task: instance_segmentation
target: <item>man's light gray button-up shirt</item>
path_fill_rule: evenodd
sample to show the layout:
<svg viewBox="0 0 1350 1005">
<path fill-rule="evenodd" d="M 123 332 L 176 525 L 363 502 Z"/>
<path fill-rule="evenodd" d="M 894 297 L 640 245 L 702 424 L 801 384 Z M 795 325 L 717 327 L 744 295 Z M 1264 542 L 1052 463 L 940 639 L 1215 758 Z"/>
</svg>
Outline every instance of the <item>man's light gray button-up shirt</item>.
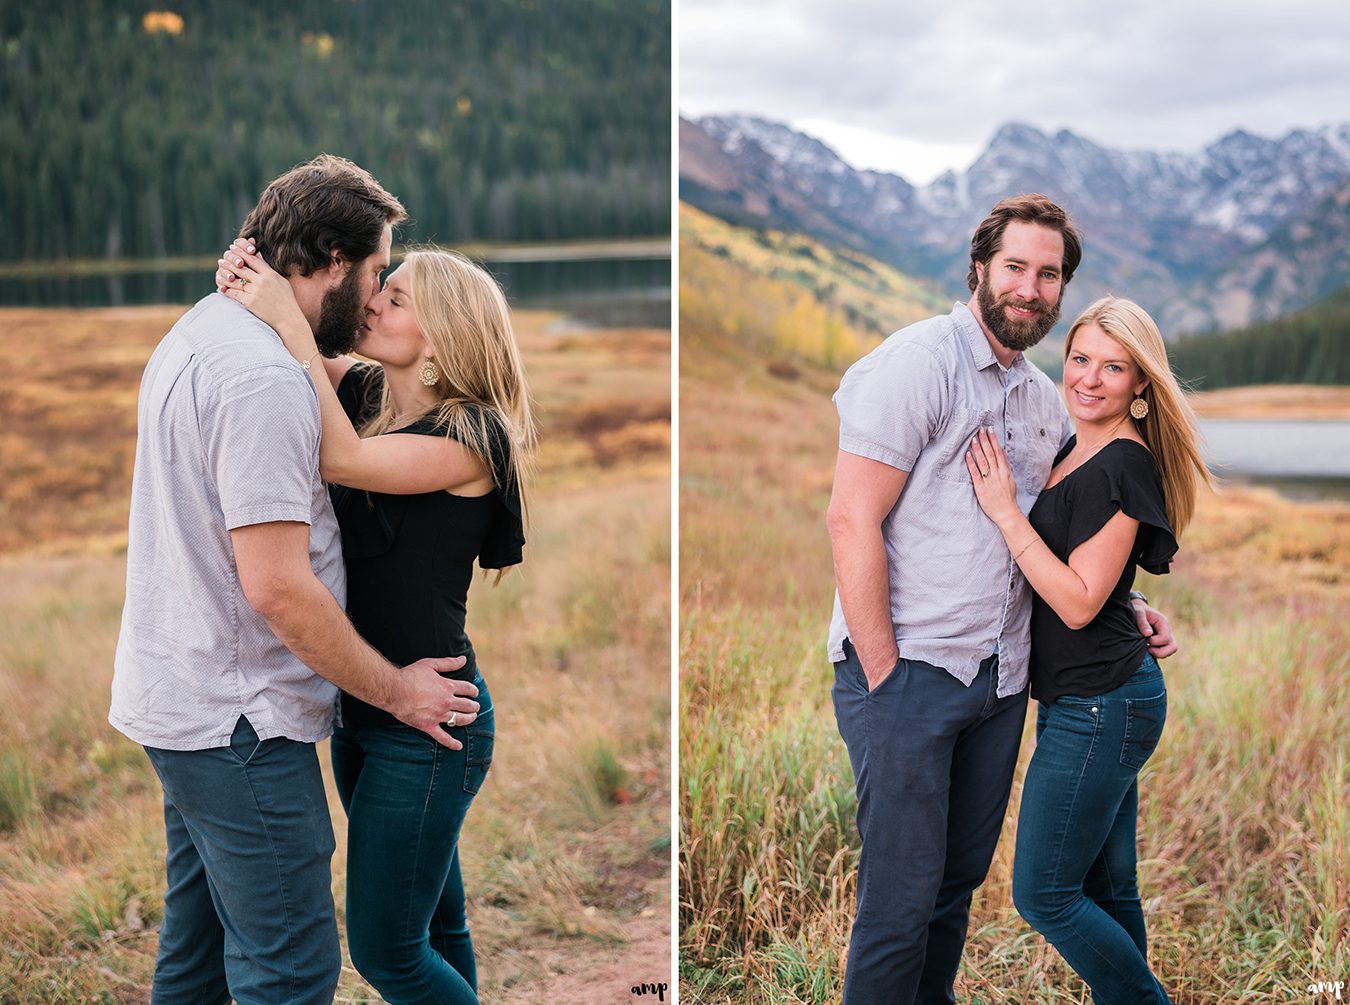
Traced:
<svg viewBox="0 0 1350 1005">
<path fill-rule="evenodd" d="M 110 723 L 134 740 L 148 746 L 182 751 L 226 746 L 240 714 L 246 715 L 261 740 L 279 736 L 312 743 L 330 734 L 335 718 L 337 688 L 304 665 L 278 640 L 242 594 L 229 530 L 258 523 L 293 521 L 309 524 L 310 561 L 315 574 L 343 605 L 345 584 L 338 527 L 319 473 L 320 412 L 314 387 L 273 330 L 228 298 L 212 293 L 181 318 L 154 352 L 143 375 L 138 404 L 138 437 L 129 526 L 127 591 L 115 661 Z"/>
<path fill-rule="evenodd" d="M 1018 487 L 1019 506 L 1027 513 L 1046 482 L 1056 454 L 1072 432 L 1068 417 L 1052 381 L 1020 354 L 1006 370 L 997 362 L 986 336 L 966 305 L 957 303 L 949 316 L 928 319 L 895 333 L 847 371 L 834 398 L 840 417 L 840 449 L 909 472 L 900 499 L 882 524 L 888 562 L 892 620 L 901 657 L 938 665 L 969 686 L 983 658 L 999 653 L 999 697 L 1015 694 L 1027 685 L 1031 592 L 995 525 L 982 513 L 972 488 L 964 455 L 980 426 L 992 426 L 1008 454 Z M 848 631 L 837 594 L 827 647 L 831 661 L 841 661 Z"/>
</svg>

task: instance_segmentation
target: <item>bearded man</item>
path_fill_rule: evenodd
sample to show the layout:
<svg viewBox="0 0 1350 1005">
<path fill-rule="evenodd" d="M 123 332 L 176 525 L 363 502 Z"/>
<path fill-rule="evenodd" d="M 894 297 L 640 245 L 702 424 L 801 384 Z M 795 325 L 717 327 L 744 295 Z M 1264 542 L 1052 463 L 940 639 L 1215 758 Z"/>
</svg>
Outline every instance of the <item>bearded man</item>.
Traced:
<svg viewBox="0 0 1350 1005">
<path fill-rule="evenodd" d="M 992 428 L 1009 458 L 1023 511 L 1028 512 L 1073 428 L 1053 383 L 1022 354 L 1048 334 L 1059 317 L 1062 295 L 1082 257 L 1081 239 L 1064 210 L 1042 195 L 1020 195 L 999 202 L 972 238 L 968 279 L 973 301 L 897 332 L 847 371 L 834 398 L 840 417 L 839 451 L 828 518 L 838 588 L 827 648 L 835 669 L 833 705 L 855 777 L 862 848 L 844 994 L 845 1005 L 951 1004 L 973 893 L 988 872 L 1006 810 L 1027 707 L 1031 591 L 994 525 L 983 515 L 972 489 L 964 455 L 979 429 Z M 1135 612 L 1156 658 L 1176 651 L 1167 620 L 1139 599 Z"/>
<path fill-rule="evenodd" d="M 327 1005 L 333 999 L 341 963 L 329 865 L 335 842 L 314 745 L 333 731 L 339 687 L 457 749 L 443 722 L 470 723 L 478 710 L 473 683 L 442 678 L 465 659 L 425 659 L 400 670 L 358 636 L 344 613 L 345 580 L 337 522 L 319 474 L 320 410 L 307 367 L 292 358 L 275 332 L 230 298 L 212 292 L 179 320 L 153 353 L 139 386 L 137 447 L 131 500 L 126 598 L 116 656 L 109 721 L 144 748 L 163 786 L 167 886 L 151 1005 L 237 1002 L 241 1005 Z M 270 184 L 241 229 L 288 279 L 323 353 L 351 350 L 390 257 L 392 226 L 405 218 L 403 206 L 360 166 L 325 154 L 282 175 Z"/>
</svg>

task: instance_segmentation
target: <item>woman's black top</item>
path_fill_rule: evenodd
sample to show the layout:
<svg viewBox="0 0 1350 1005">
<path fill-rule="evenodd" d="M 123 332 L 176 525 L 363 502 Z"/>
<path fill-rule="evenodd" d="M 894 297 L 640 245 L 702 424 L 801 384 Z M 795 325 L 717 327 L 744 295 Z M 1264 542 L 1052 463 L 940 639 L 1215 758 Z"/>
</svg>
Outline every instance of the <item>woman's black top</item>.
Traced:
<svg viewBox="0 0 1350 1005">
<path fill-rule="evenodd" d="M 1135 543 L 1121 575 L 1097 616 L 1082 629 L 1071 630 L 1037 594 L 1033 598 L 1032 622 L 1031 695 L 1045 704 L 1065 695 L 1088 697 L 1108 692 L 1122 685 L 1139 667 L 1147 650 L 1147 639 L 1141 635 L 1129 597 L 1137 566 L 1155 574 L 1166 574 L 1178 546 L 1166 514 L 1163 486 L 1151 452 L 1137 441 L 1116 438 L 1055 485 L 1041 492 L 1029 514 L 1030 523 L 1053 553 L 1064 563 L 1078 546 L 1093 537 L 1120 510 L 1139 522 Z M 1058 464 L 1074 446 L 1076 436 L 1067 443 L 1054 462 Z"/>
<path fill-rule="evenodd" d="M 387 494 L 331 485 L 330 494 L 341 533 L 347 576 L 347 612 L 357 631 L 384 657 L 400 668 L 425 657 L 467 656 L 466 666 L 445 676 L 471 680 L 476 670 L 474 650 L 465 631 L 467 596 L 476 559 L 482 568 L 503 568 L 520 562 L 524 540 L 518 491 L 508 477 L 509 441 L 499 421 L 490 419 L 495 490 L 478 497 L 458 496 L 442 491 L 413 494 Z M 342 378 L 337 396 L 357 429 L 377 413 L 384 382 L 382 367 L 357 361 Z M 395 724 L 395 717 L 344 692 L 342 699 L 343 722 L 350 726 Z M 449 435 L 432 415 L 394 431 L 400 434 Z"/>
</svg>

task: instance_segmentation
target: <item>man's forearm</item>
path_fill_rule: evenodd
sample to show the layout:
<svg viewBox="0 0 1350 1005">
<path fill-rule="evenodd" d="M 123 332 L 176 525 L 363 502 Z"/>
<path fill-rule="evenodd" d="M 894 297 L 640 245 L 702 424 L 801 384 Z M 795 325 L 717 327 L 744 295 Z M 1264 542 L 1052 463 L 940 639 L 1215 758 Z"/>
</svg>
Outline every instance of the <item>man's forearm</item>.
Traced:
<svg viewBox="0 0 1350 1005">
<path fill-rule="evenodd" d="M 826 521 L 830 534 L 840 602 L 851 640 L 871 687 L 876 685 L 896 664 L 898 653 L 891 613 L 889 566 L 883 526 L 896 505 L 909 475 L 906 471 L 841 449 L 837 455 L 835 479 Z"/>
<path fill-rule="evenodd" d="M 888 562 L 884 541 L 879 527 L 871 528 L 846 527 L 836 530 L 832 535 L 836 581 L 850 640 L 864 667 L 876 674 L 890 668 L 899 656 L 891 610 Z"/>
<path fill-rule="evenodd" d="M 315 578 L 302 578 L 273 595 L 259 611 L 275 635 L 298 658 L 313 670 L 345 691 L 370 704 L 391 711 L 395 708 L 398 682 L 397 669 L 370 646 L 356 631 L 329 591 Z"/>
</svg>

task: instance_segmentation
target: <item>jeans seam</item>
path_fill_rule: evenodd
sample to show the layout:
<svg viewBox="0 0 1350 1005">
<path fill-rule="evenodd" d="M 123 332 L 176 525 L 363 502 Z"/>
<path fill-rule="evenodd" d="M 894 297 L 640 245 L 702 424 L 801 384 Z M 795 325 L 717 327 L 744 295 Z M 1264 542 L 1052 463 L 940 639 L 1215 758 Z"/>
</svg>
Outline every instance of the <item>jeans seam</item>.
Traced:
<svg viewBox="0 0 1350 1005">
<path fill-rule="evenodd" d="M 869 692 L 865 690 L 861 704 L 863 735 L 863 759 L 869 758 L 871 741 Z M 860 828 L 859 871 L 859 888 L 855 900 L 860 905 L 866 893 L 871 870 L 865 876 L 862 870 L 861 855 L 867 844 L 867 833 Z M 866 918 L 860 912 L 855 912 L 855 928 L 862 932 L 867 930 Z M 861 663 L 859 659 L 858 664 L 861 673 Z"/>
<path fill-rule="evenodd" d="M 1114 920 L 1114 912 L 1118 912 L 1121 901 L 1116 897 L 1117 886 L 1114 878 L 1109 856 L 1102 855 L 1102 869 L 1107 885 L 1107 899 L 1111 906 L 1111 913 Z"/>
<path fill-rule="evenodd" d="M 282 905 L 283 922 L 287 936 L 287 957 L 290 962 L 290 989 L 287 997 L 293 1001 L 299 992 L 299 983 L 298 962 L 295 958 L 295 932 L 291 919 L 291 911 L 283 869 L 280 864 L 280 857 L 265 815 L 262 810 L 253 781 L 246 769 L 248 765 L 242 765 L 246 782 L 271 852 L 278 879 L 278 890 Z"/>
<path fill-rule="evenodd" d="M 1098 744 L 1101 726 L 1101 717 L 1099 713 L 1093 712 L 1093 732 L 1087 755 L 1084 759 L 1075 783 L 1073 795 L 1070 804 L 1070 809 L 1065 819 L 1065 828 L 1071 828 L 1071 821 L 1077 811 L 1079 795 L 1091 760 Z M 1058 851 L 1052 876 L 1056 885 L 1060 884 L 1063 856 L 1067 847 L 1066 834 L 1057 835 Z M 1102 707 L 1099 703 L 1098 708 Z"/>
<path fill-rule="evenodd" d="M 428 782 L 418 825 L 412 868 L 410 872 L 410 883 L 415 884 L 418 879 L 429 810 L 436 788 L 443 749 L 438 743 L 433 749 Z M 410 890 L 405 898 L 406 908 L 403 925 L 405 942 L 412 942 L 413 927 L 412 923 L 413 901 Z M 419 984 L 424 994 L 428 994 L 434 989 L 426 982 L 426 978 L 423 974 L 419 979 Z M 466 735 L 465 753 L 467 761 L 467 737 Z M 417 935 L 420 943 L 422 933 L 418 931 Z"/>
<path fill-rule="evenodd" d="M 201 864 L 203 871 L 204 881 L 209 881 L 208 875 L 205 868 L 205 862 L 201 857 L 201 852 L 197 847 L 187 826 L 186 819 L 178 809 L 174 806 L 175 811 L 183 822 L 183 829 L 187 836 L 188 840 L 192 844 L 198 860 Z M 211 990 L 214 983 L 212 975 L 207 974 L 199 986 L 199 999 L 205 1001 L 207 1000 L 207 992 Z M 228 995 L 228 976 L 222 959 L 221 963 L 220 980 L 225 984 Z M 225 947 L 227 940 L 222 925 L 222 951 Z"/>
</svg>

